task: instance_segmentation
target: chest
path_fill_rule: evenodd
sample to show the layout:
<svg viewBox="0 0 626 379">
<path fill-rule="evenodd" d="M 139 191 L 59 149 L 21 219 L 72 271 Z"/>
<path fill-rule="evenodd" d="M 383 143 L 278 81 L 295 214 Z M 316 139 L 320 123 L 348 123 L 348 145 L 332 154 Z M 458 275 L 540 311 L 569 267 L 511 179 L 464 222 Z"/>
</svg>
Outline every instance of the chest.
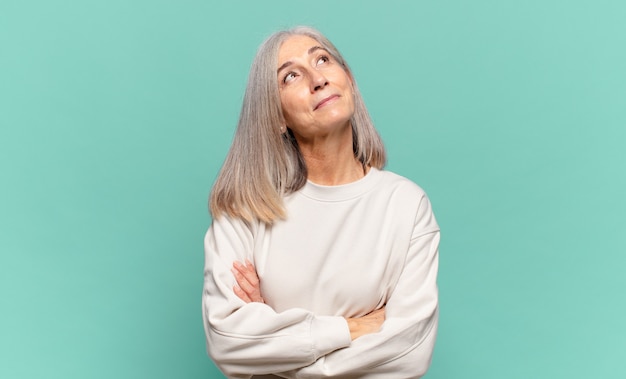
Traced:
<svg viewBox="0 0 626 379">
<path fill-rule="evenodd" d="M 265 230 L 255 249 L 255 260 L 261 281 L 262 291 L 266 300 L 277 311 L 298 307 L 305 308 L 320 314 L 350 316 L 363 314 L 384 304 L 389 296 L 402 270 L 410 238 L 410 219 L 384 209 L 372 209 L 372 204 L 358 203 L 326 204 L 291 213 L 288 222 L 278 223 Z"/>
</svg>

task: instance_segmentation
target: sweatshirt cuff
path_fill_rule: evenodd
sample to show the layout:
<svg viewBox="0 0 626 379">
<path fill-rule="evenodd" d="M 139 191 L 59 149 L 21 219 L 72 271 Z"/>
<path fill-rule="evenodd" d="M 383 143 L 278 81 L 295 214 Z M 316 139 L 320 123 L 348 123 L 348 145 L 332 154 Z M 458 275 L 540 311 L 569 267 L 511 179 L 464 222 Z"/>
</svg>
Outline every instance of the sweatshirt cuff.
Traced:
<svg viewBox="0 0 626 379">
<path fill-rule="evenodd" d="M 312 319 L 311 328 L 311 334 L 313 338 L 314 344 L 313 348 L 316 359 L 333 351 L 351 345 L 350 331 L 346 319 L 342 317 L 332 316 L 317 316 Z"/>
</svg>

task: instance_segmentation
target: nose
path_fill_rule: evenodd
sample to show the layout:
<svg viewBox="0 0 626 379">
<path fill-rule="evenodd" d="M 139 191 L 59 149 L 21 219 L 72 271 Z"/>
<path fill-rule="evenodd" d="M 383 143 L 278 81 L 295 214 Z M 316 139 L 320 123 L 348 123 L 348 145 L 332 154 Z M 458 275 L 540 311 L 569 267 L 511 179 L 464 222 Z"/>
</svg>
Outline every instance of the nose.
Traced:
<svg viewBox="0 0 626 379">
<path fill-rule="evenodd" d="M 317 70 L 313 69 L 312 71 L 311 69 L 311 92 L 315 92 L 319 90 L 324 88 L 328 83 L 327 79 L 322 73 Z"/>
</svg>

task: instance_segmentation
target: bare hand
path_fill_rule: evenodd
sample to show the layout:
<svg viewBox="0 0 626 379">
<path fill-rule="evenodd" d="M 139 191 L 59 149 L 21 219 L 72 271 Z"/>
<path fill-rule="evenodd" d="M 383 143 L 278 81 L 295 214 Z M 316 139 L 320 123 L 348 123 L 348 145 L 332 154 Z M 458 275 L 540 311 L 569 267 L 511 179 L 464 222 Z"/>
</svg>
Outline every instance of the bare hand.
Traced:
<svg viewBox="0 0 626 379">
<path fill-rule="evenodd" d="M 264 300 L 261 294 L 260 287 L 260 281 L 253 264 L 249 260 L 245 260 L 245 264 L 235 261 L 231 270 L 233 273 L 237 282 L 237 285 L 233 287 L 234 293 L 240 298 L 247 303 L 256 302 L 264 303 Z"/>
<path fill-rule="evenodd" d="M 354 340 L 359 337 L 367 334 L 379 332 L 380 328 L 385 320 L 385 307 L 382 308 L 375 310 L 364 316 L 355 318 L 346 318 L 350 331 L 351 339 Z"/>
</svg>

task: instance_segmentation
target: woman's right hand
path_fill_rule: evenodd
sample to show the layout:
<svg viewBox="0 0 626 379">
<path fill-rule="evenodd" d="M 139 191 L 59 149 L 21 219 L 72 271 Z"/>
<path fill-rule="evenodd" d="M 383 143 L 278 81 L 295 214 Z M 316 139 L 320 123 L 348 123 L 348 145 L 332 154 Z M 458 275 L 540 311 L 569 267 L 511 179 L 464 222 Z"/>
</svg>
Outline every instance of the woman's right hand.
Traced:
<svg viewBox="0 0 626 379">
<path fill-rule="evenodd" d="M 234 261 L 232 271 L 238 284 L 233 289 L 234 293 L 240 298 L 247 303 L 256 302 L 264 303 L 265 302 L 261 293 L 260 286 L 260 281 L 254 265 L 247 259 L 245 263 L 235 262 Z"/>
<path fill-rule="evenodd" d="M 381 308 L 373 311 L 364 316 L 353 318 L 346 318 L 350 331 L 351 339 L 354 340 L 359 337 L 367 334 L 379 332 L 380 328 L 385 320 L 385 307 Z"/>
</svg>

